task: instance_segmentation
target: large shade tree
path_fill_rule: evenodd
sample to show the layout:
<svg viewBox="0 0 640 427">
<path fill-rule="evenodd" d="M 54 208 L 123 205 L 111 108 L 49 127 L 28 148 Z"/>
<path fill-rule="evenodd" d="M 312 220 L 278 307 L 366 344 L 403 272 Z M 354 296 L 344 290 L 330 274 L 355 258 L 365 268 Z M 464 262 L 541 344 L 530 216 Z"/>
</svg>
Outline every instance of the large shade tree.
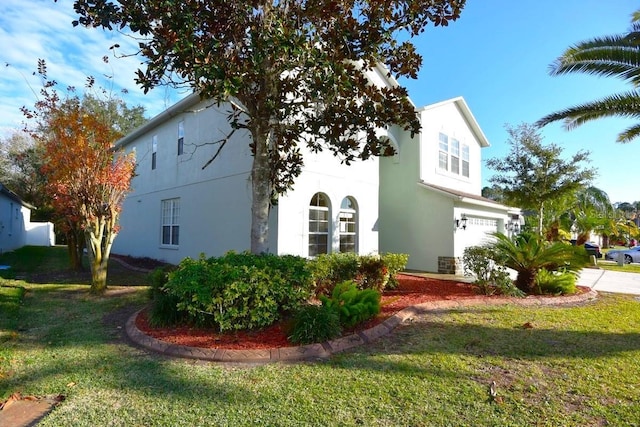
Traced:
<svg viewBox="0 0 640 427">
<path fill-rule="evenodd" d="M 566 50 L 550 67 L 550 75 L 561 75 L 575 73 L 582 73 L 606 77 L 617 77 L 632 85 L 633 89 L 624 93 L 614 94 L 597 100 L 572 107 L 547 115 L 538 121 L 537 125 L 542 126 L 558 121 L 563 121 L 566 129 L 572 129 L 591 121 L 608 117 L 620 117 L 640 120 L 640 93 L 637 88 L 640 84 L 640 20 L 640 14 L 636 11 L 630 30 L 622 34 L 600 37 L 580 42 Z M 640 123 L 635 123 L 620 133 L 617 138 L 618 142 L 626 143 L 640 136 Z"/>
<path fill-rule="evenodd" d="M 83 233 L 86 245 L 92 277 L 91 292 L 102 293 L 107 288 L 107 266 L 112 244 L 118 232 L 118 220 L 123 200 L 129 190 L 135 167 L 135 160 L 132 155 L 125 155 L 114 150 L 114 144 L 122 135 L 107 114 L 98 114 L 93 103 L 84 103 L 71 87 L 63 98 L 58 94 L 55 81 L 46 80 L 46 67 L 43 60 L 39 62 L 39 71 L 45 82 L 39 98 L 33 109 L 22 108 L 25 115 L 35 123 L 30 132 L 42 147 L 44 158 L 43 172 L 46 180 L 46 187 L 55 210 L 68 226 L 70 234 Z"/>
<path fill-rule="evenodd" d="M 40 169 L 42 165 L 42 152 L 28 133 L 16 130 L 5 138 L 0 138 L 0 182 L 4 184 L 17 194 L 25 201 L 37 207 L 39 212 L 47 203 L 44 193 L 44 181 Z M 32 212 L 32 218 L 40 220 L 49 220 L 47 218 Z"/>
<path fill-rule="evenodd" d="M 73 24 L 91 27 L 127 29 L 140 36 L 139 52 L 145 59 L 146 68 L 137 72 L 137 82 L 146 90 L 162 84 L 187 85 L 207 99 L 230 105 L 230 122 L 233 130 L 247 130 L 254 162 L 251 171 L 252 199 L 251 252 L 268 252 L 268 218 L 270 207 L 277 197 L 291 188 L 303 165 L 302 147 L 306 146 L 312 151 L 330 150 L 347 164 L 355 160 L 394 153 L 389 140 L 380 137 L 379 129 L 397 125 L 413 134 L 420 130 L 418 117 L 405 89 L 397 84 L 381 87 L 373 84 L 365 73 L 384 63 L 390 76 L 415 78 L 422 61 L 410 39 L 423 32 L 427 24 L 444 25 L 458 18 L 466 0 L 434 0 L 427 2 L 415 0 L 313 0 L 223 1 L 147 0 L 131 1 L 75 0 L 74 7 L 79 19 Z"/>
<path fill-rule="evenodd" d="M 517 126 L 507 126 L 510 150 L 505 157 L 488 159 L 486 163 L 488 167 L 497 172 L 488 180 L 500 190 L 505 201 L 509 204 L 537 212 L 538 222 L 538 231 L 541 235 L 544 231 L 544 224 L 545 206 L 554 201 L 560 200 L 587 186 L 595 173 L 593 169 L 583 168 L 583 164 L 589 161 L 589 152 L 581 150 L 565 161 L 562 156 L 562 149 L 555 144 L 543 145 L 542 138 L 536 126 L 524 123 Z"/>
</svg>

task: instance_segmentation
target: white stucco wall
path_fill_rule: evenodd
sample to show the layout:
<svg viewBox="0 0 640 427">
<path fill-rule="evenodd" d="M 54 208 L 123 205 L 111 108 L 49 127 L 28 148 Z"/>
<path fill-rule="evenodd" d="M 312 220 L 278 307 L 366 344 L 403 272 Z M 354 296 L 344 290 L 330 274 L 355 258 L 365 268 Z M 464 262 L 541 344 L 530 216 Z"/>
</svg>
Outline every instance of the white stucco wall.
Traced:
<svg viewBox="0 0 640 427">
<path fill-rule="evenodd" d="M 280 198 L 278 209 L 278 253 L 308 256 L 309 232 L 308 234 L 309 205 L 314 194 L 323 193 L 329 197 L 331 206 L 330 217 L 331 252 L 339 252 L 339 214 L 342 200 L 349 196 L 357 202 L 357 251 L 361 254 L 378 253 L 378 193 L 379 173 L 378 158 L 372 158 L 366 161 L 355 161 L 349 166 L 340 164 L 340 160 L 328 152 L 315 153 L 305 152 L 305 166 L 302 174 L 296 181 L 294 190 Z"/>
<path fill-rule="evenodd" d="M 420 110 L 420 115 L 422 126 L 421 137 L 420 170 L 420 178 L 426 182 L 443 187 L 453 188 L 459 191 L 477 195 L 481 195 L 481 147 L 469 124 L 454 101 L 426 107 Z M 470 171 L 468 178 L 439 168 L 439 136 L 440 132 L 458 140 L 462 144 L 468 145 L 470 150 Z"/>
<path fill-rule="evenodd" d="M 380 251 L 409 253 L 408 269 L 438 272 L 438 257 L 462 257 L 465 247 L 482 244 L 488 240 L 487 232 L 504 231 L 504 225 L 509 219 L 509 208 L 472 197 L 481 195 L 481 148 L 489 145 L 461 97 L 419 109 L 422 126 L 421 134 L 412 139 L 407 134 L 399 135 L 400 153 L 397 159 L 381 159 L 380 167 Z M 438 160 L 440 131 L 470 147 L 470 173 L 468 178 L 439 169 Z M 468 218 L 467 229 L 455 228 L 455 219 L 461 219 L 463 214 Z M 442 190 L 453 189 L 455 194 Z"/>
<path fill-rule="evenodd" d="M 136 176 L 132 182 L 132 191 L 124 202 L 120 223 L 122 229 L 114 242 L 113 253 L 135 256 L 144 256 L 176 263 L 186 257 L 196 257 L 203 253 L 208 256 L 219 256 L 230 250 L 242 251 L 249 249 L 250 211 L 251 189 L 249 179 L 251 157 L 245 133 L 237 132 L 224 147 L 217 158 L 203 170 L 205 163 L 214 156 L 220 146 L 219 140 L 230 131 L 225 107 L 217 108 L 210 102 L 200 102 L 164 121 L 156 127 L 147 131 L 123 147 L 126 152 L 135 151 L 137 160 Z M 171 247 L 161 245 L 161 200 L 180 199 L 180 236 L 179 245 Z M 178 156 L 178 124 L 184 120 L 184 154 Z M 156 170 L 151 170 L 153 135 L 157 135 Z"/>
<path fill-rule="evenodd" d="M 230 250 L 242 251 L 250 249 L 251 199 L 250 171 L 252 162 L 247 135 L 238 132 L 208 167 L 202 170 L 202 166 L 216 153 L 220 145 L 214 143 L 230 131 L 225 108 L 210 107 L 211 102 L 201 102 L 182 111 L 174 112 L 154 128 L 142 133 L 123 146 L 126 152 L 135 151 L 138 165 L 131 192 L 124 203 L 121 219 L 121 231 L 114 242 L 113 253 L 135 256 L 145 256 L 176 263 L 185 257 L 197 257 L 202 251 L 208 256 L 219 256 Z M 308 256 L 308 209 L 313 193 L 322 192 L 331 198 L 333 251 L 339 251 L 339 207 L 344 197 L 350 196 L 358 203 L 358 251 L 364 254 L 378 252 L 378 158 L 353 162 L 351 166 L 341 165 L 339 159 L 328 152 L 314 153 L 305 152 L 303 172 L 297 179 L 293 190 L 280 198 L 278 205 L 270 214 L 269 252 Z M 180 204 L 180 241 L 176 248 L 161 245 L 161 201 L 176 198 Z M 184 122 L 185 154 L 177 155 L 177 132 L 180 120 Z M 151 169 L 153 135 L 157 135 L 156 170 Z"/>
</svg>

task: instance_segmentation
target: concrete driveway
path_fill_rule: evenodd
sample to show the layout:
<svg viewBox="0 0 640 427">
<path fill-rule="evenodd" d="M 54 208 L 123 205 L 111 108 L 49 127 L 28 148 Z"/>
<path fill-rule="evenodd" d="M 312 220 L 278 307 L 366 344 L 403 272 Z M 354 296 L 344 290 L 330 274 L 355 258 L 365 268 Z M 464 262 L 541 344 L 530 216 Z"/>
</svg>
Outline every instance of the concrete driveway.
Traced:
<svg viewBox="0 0 640 427">
<path fill-rule="evenodd" d="M 632 273 L 586 268 L 581 271 L 577 284 L 580 286 L 587 286 L 597 291 L 619 293 L 640 295 L 640 273 Z"/>
</svg>

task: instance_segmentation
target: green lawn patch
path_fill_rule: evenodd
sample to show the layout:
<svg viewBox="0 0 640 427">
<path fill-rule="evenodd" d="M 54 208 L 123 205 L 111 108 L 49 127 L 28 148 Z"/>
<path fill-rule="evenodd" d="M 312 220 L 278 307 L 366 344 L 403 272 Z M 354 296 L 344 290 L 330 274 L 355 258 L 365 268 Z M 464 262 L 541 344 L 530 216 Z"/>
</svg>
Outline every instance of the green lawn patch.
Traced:
<svg viewBox="0 0 640 427">
<path fill-rule="evenodd" d="M 640 301 L 633 296 L 605 294 L 592 303 L 566 307 L 524 307 L 510 306 L 460 309 L 426 314 L 407 322 L 375 343 L 333 356 L 328 361 L 257 366 L 233 366 L 161 357 L 130 346 L 121 338 L 123 322 L 132 311 L 146 304 L 146 287 L 124 288 L 131 292 L 92 296 L 85 285 L 69 284 L 15 282 L 26 289 L 17 310 L 19 325 L 16 336 L 0 345 L 0 401 L 19 390 L 23 395 L 63 395 L 67 398 L 38 426 L 144 425 L 155 426 L 231 425 L 308 426 L 556 426 L 637 425 L 640 415 Z M 8 328 L 9 319 L 0 315 L 0 331 Z"/>
<path fill-rule="evenodd" d="M 620 265 L 616 262 L 610 261 L 604 261 L 600 260 L 598 263 L 598 267 L 602 269 L 613 271 L 627 272 L 632 273 L 640 273 L 640 264 L 628 264 Z"/>
</svg>

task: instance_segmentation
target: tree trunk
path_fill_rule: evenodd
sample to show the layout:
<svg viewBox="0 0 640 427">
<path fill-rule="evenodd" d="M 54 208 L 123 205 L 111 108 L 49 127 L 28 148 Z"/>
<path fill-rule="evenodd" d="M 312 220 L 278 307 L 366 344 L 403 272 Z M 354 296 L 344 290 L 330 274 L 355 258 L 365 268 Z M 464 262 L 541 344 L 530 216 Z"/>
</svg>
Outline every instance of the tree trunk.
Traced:
<svg viewBox="0 0 640 427">
<path fill-rule="evenodd" d="M 84 251 L 85 244 L 84 235 L 82 231 L 75 228 L 67 233 L 67 246 L 69 255 L 70 263 L 70 268 L 75 271 L 84 271 L 83 263 L 83 259 Z"/>
<path fill-rule="evenodd" d="M 251 211 L 252 215 L 251 230 L 251 253 L 256 254 L 266 253 L 269 251 L 268 236 L 268 226 L 271 196 L 272 189 L 271 180 L 269 154 L 269 136 L 262 134 L 258 128 L 257 130 L 252 130 L 252 137 L 255 144 L 255 151 L 251 173 L 252 187 L 252 206 Z"/>
<path fill-rule="evenodd" d="M 543 234 L 543 221 L 544 209 L 544 205 L 541 204 L 539 209 L 538 228 L 538 234 L 542 236 Z"/>
<path fill-rule="evenodd" d="M 94 294 L 102 294 L 106 291 L 107 287 L 107 271 L 108 263 L 106 259 L 102 258 L 102 259 L 95 258 L 92 260 L 91 267 L 92 281 L 90 291 Z"/>
<path fill-rule="evenodd" d="M 91 293 L 98 294 L 103 294 L 107 288 L 107 276 L 108 262 L 112 245 L 116 235 L 113 231 L 115 220 L 110 222 L 103 218 L 95 222 L 98 223 L 90 227 L 86 227 L 85 236 L 92 276 Z"/>
<path fill-rule="evenodd" d="M 537 274 L 537 270 L 523 270 L 518 272 L 517 277 L 515 283 L 516 287 L 522 291 L 529 295 L 535 294 L 535 283 Z"/>
</svg>

